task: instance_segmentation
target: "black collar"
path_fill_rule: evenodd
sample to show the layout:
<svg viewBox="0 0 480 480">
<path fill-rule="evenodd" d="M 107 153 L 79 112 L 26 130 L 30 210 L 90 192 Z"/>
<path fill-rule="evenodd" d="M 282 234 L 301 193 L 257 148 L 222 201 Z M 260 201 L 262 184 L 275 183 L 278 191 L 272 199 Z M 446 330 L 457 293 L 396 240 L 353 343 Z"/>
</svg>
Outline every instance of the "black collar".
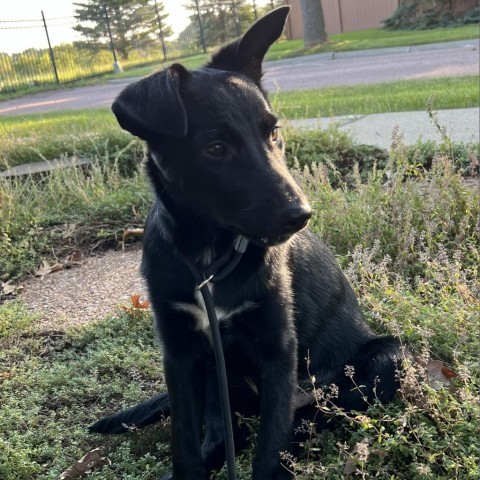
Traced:
<svg viewBox="0 0 480 480">
<path fill-rule="evenodd" d="M 219 281 L 225 278 L 236 267 L 247 248 L 249 243 L 247 238 L 240 235 L 235 238 L 235 239 L 231 248 L 205 269 L 203 273 L 204 280 L 200 285 L 196 285 L 198 290 L 206 283 Z"/>
</svg>

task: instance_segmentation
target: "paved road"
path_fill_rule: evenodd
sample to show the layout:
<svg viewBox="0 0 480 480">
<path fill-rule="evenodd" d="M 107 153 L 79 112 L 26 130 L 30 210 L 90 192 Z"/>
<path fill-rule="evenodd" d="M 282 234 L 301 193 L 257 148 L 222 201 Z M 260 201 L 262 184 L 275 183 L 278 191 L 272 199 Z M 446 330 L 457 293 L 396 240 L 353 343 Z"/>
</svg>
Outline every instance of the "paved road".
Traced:
<svg viewBox="0 0 480 480">
<path fill-rule="evenodd" d="M 332 54 L 322 54 L 283 60 L 271 63 L 265 76 L 265 85 L 270 92 L 277 88 L 281 91 L 324 87 L 336 85 L 347 85 L 364 84 L 394 80 L 429 78 L 435 78 L 447 76 L 473 75 L 479 73 L 479 45 L 478 41 L 458 42 L 411 47 L 371 50 L 360 52 L 347 52 Z"/>
<path fill-rule="evenodd" d="M 267 72 L 263 79 L 268 91 L 281 91 L 341 85 L 364 84 L 393 80 L 475 74 L 479 73 L 479 40 L 470 40 L 412 47 L 399 47 L 351 52 L 320 54 L 265 63 L 265 68 Z M 110 106 L 116 95 L 129 83 L 137 79 L 117 79 L 105 84 L 46 92 L 0 103 L 0 115 L 9 115 L 59 110 Z"/>
</svg>

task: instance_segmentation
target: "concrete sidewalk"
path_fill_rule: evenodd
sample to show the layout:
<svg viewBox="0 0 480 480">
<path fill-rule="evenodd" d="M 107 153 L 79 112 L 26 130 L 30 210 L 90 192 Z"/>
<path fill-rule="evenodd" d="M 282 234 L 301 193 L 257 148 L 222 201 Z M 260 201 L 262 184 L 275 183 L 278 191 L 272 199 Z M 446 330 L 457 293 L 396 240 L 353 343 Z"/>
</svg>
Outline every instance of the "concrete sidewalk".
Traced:
<svg viewBox="0 0 480 480">
<path fill-rule="evenodd" d="M 433 124 L 426 111 L 415 111 L 411 112 L 398 112 L 352 116 L 344 116 L 316 119 L 307 119 L 293 120 L 288 122 L 291 126 L 302 128 L 325 128 L 333 122 L 339 126 L 340 131 L 348 132 L 357 143 L 373 145 L 387 149 L 391 146 L 392 138 L 392 132 L 398 127 L 399 133 L 403 135 L 405 144 L 410 145 L 414 144 L 420 139 L 424 141 L 431 140 L 439 142 L 443 139 Z M 440 126 L 444 128 L 450 139 L 455 142 L 480 142 L 480 108 L 475 108 L 442 110 L 436 112 Z"/>
</svg>

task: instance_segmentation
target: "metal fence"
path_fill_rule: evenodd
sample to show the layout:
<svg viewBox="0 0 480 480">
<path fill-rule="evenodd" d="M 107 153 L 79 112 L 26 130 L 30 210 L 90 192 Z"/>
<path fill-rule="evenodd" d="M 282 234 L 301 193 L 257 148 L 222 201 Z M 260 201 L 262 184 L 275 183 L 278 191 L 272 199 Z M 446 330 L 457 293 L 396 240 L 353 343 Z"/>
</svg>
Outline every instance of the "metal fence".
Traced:
<svg viewBox="0 0 480 480">
<path fill-rule="evenodd" d="M 195 0 L 190 3 L 190 24 L 181 32 L 171 32 L 168 28 L 168 16 L 163 25 L 157 9 L 157 2 L 145 7 L 141 14 L 152 22 L 152 33 L 148 38 L 131 36 L 128 40 L 128 44 L 119 51 L 116 38 L 110 26 L 114 13 L 105 8 L 101 18 L 103 26 L 103 33 L 101 41 L 92 41 L 76 33 L 78 40 L 58 44 L 57 39 L 65 37 L 65 31 L 69 29 L 71 34 L 78 21 L 76 17 L 50 17 L 42 12 L 35 18 L 4 21 L 0 20 L 0 32 L 2 36 L 0 47 L 0 92 L 7 92 L 32 86 L 70 82 L 75 80 L 113 72 L 115 67 L 120 65 L 124 69 L 157 63 L 176 58 L 211 51 L 221 44 L 238 36 L 256 19 L 267 11 L 285 3 L 278 0 L 270 1 L 259 7 L 255 0 L 225 0 L 221 1 Z M 32 46 L 20 52 L 8 53 L 3 46 L 9 44 L 8 39 L 19 32 L 25 32 L 32 40 Z"/>
</svg>

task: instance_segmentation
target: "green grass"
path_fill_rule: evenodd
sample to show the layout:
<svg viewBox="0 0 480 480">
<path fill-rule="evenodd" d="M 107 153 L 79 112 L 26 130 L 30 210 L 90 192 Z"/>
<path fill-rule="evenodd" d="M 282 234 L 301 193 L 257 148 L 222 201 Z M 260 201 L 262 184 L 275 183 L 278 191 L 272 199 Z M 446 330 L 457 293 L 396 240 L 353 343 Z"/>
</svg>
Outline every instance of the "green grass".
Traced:
<svg viewBox="0 0 480 480">
<path fill-rule="evenodd" d="M 331 35 L 327 44 L 305 49 L 303 45 L 303 40 L 289 40 L 277 42 L 270 48 L 266 56 L 266 60 L 270 61 L 293 57 L 325 52 L 345 51 L 416 45 L 470 39 L 477 39 L 479 35 L 478 27 L 474 25 L 467 25 L 463 26 L 439 28 L 429 30 L 411 31 L 396 31 L 380 29 L 370 29 L 354 32 L 349 32 L 341 34 Z M 111 73 L 87 79 L 79 80 L 58 86 L 54 85 L 39 86 L 10 92 L 0 93 L 0 101 L 17 98 L 30 93 L 35 93 L 54 89 L 102 83 L 115 78 L 135 77 L 144 76 L 167 66 L 174 62 L 178 62 L 191 69 L 198 68 L 207 62 L 210 57 L 211 53 L 207 53 L 174 59 L 145 66 L 130 68 L 119 74 Z"/>
<path fill-rule="evenodd" d="M 458 27 L 449 27 L 426 30 L 395 31 L 380 29 L 370 29 L 333 35 L 329 37 L 327 44 L 305 49 L 303 45 L 303 40 L 298 40 L 279 42 L 272 46 L 266 58 L 268 60 L 275 60 L 303 55 L 307 55 L 325 52 L 334 52 L 407 46 L 470 39 L 478 39 L 479 35 L 478 25 L 466 25 Z"/>
<path fill-rule="evenodd" d="M 479 106 L 479 84 L 478 76 L 465 76 L 463 77 L 450 77 L 434 79 L 394 81 L 374 84 L 331 87 L 318 89 L 283 92 L 271 95 L 275 109 L 288 118 L 312 118 L 356 114 L 367 114 L 402 111 L 418 111 L 425 110 L 428 103 L 432 102 L 435 109 L 467 108 Z"/>
<path fill-rule="evenodd" d="M 123 169 L 131 170 L 133 164 L 138 164 L 143 157 L 143 148 L 140 142 L 119 128 L 114 116 L 109 109 L 100 108 L 18 116 L 4 116 L 0 125 L 0 171 L 16 165 L 57 158 L 63 155 L 77 155 L 81 157 L 116 160 Z M 333 87 L 316 90 L 277 93 L 271 95 L 274 107 L 281 115 L 291 119 L 309 117 L 378 113 L 396 111 L 425 110 L 428 99 L 435 109 L 476 107 L 479 102 L 478 77 L 473 76 L 436 79 L 411 80 L 356 86 Z"/>
<path fill-rule="evenodd" d="M 75 154 L 81 157 L 104 159 L 116 159 L 121 163 L 126 157 L 139 161 L 143 156 L 143 147 L 128 134 L 119 128 L 115 118 L 109 109 L 100 109 L 90 110 L 86 109 L 11 117 L 3 117 L 0 127 L 0 137 L 2 146 L 0 150 L 0 171 L 10 166 L 50 159 L 58 158 L 63 155 L 71 156 Z"/>
<path fill-rule="evenodd" d="M 386 160 L 362 174 L 353 166 L 346 182 L 333 152 L 349 150 L 353 142 L 333 128 L 320 138 L 309 133 L 287 132 L 288 160 L 315 210 L 311 227 L 335 252 L 361 301 L 367 320 L 379 332 L 394 332 L 422 360 L 440 359 L 458 374 L 449 388 L 432 389 L 421 365 L 410 366 L 397 399 L 387 406 L 372 405 L 366 414 L 345 415 L 328 405 L 327 415 L 337 415 L 344 420 L 333 431 L 312 433 L 301 458 L 291 461 L 297 480 L 317 478 L 343 479 L 346 462 L 354 463 L 359 478 L 383 478 L 391 480 L 474 480 L 480 476 L 480 445 L 476 440 L 480 423 L 479 302 L 480 256 L 478 223 L 480 192 L 467 186 L 452 162 L 453 147 L 448 141 L 436 147 L 435 159 L 426 171 L 400 143 Z M 168 422 L 122 436 L 104 437 L 87 434 L 84 427 L 101 416 L 137 402 L 165 388 L 150 315 L 143 310 L 120 313 L 82 328 L 51 332 L 40 331 L 35 318 L 19 301 L 0 304 L 0 479 L 5 480 L 51 480 L 96 446 L 112 460 L 112 466 L 94 467 L 89 477 L 101 480 L 154 480 L 170 469 Z M 0 248 L 17 251 L 17 268 L 24 271 L 24 259 L 35 253 L 38 262 L 55 245 L 70 246 L 61 234 L 66 223 L 93 227 L 90 231 L 77 230 L 86 242 L 97 242 L 95 223 L 99 220 L 118 227 L 143 220 L 151 199 L 143 176 L 123 177 L 113 163 L 95 167 L 89 176 L 61 172 L 25 183 L 1 184 Z M 251 451 L 239 460 L 239 480 L 250 479 Z M 479 164 L 476 150 L 469 150 L 468 158 L 472 165 Z M 5 226 L 18 234 L 5 243 Z M 323 154 L 319 166 L 314 162 Z"/>
</svg>

